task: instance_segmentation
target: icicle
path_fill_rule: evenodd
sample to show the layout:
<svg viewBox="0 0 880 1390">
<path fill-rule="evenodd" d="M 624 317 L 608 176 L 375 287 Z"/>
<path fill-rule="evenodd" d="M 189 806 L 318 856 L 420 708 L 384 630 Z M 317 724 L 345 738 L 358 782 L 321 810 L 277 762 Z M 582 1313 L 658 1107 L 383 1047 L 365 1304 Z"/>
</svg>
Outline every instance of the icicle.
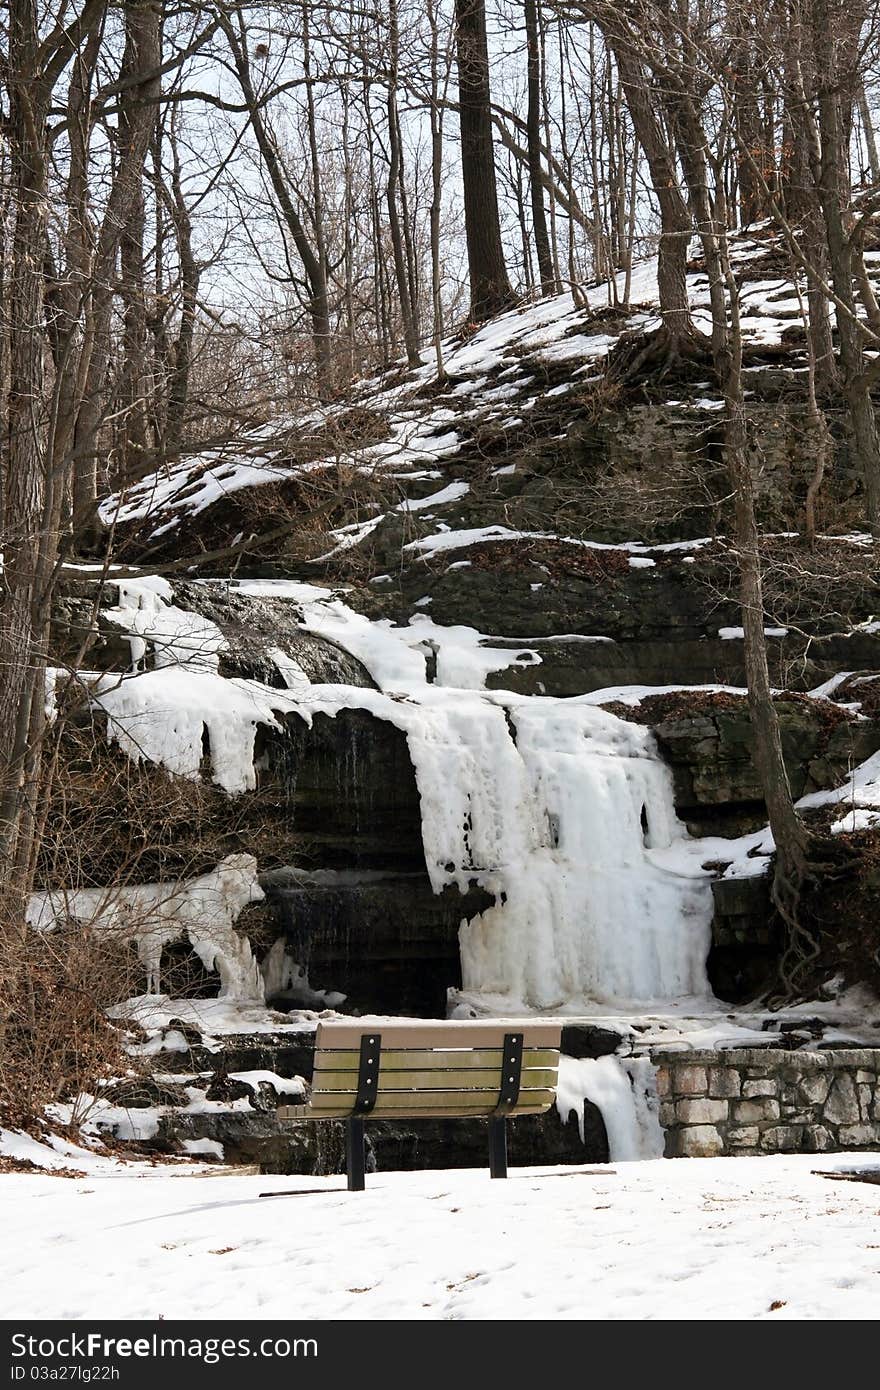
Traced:
<svg viewBox="0 0 880 1390">
<path fill-rule="evenodd" d="M 588 1100 L 600 1110 L 607 1134 L 611 1162 L 662 1158 L 664 1150 L 664 1135 L 660 1125 L 655 1070 L 648 1058 L 621 1058 L 611 1055 L 595 1059 L 561 1058 L 556 1102 L 559 1115 L 565 1124 L 573 1113 L 577 1115 L 581 1139 L 584 1139 L 584 1101 Z"/>
</svg>

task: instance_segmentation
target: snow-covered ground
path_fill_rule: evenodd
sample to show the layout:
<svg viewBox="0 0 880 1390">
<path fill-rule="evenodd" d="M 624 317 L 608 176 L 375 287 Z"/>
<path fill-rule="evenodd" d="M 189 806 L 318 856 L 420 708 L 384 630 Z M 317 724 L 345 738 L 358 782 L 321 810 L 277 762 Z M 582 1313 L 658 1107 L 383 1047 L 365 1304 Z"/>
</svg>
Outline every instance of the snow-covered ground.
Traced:
<svg viewBox="0 0 880 1390">
<path fill-rule="evenodd" d="M 828 1180 L 811 1172 L 880 1165 L 880 1156 L 839 1155 L 621 1163 L 609 1168 L 512 1169 L 507 1182 L 493 1182 L 483 1170 L 368 1175 L 366 1192 L 349 1195 L 341 1178 L 233 1176 L 212 1170 L 128 1168 L 104 1160 L 81 1179 L 15 1173 L 0 1177 L 0 1267 L 4 1318 L 275 1318 L 365 1319 L 834 1320 L 875 1319 L 880 1305 L 880 1188 L 866 1183 Z M 260 1200 L 260 1193 L 292 1190 L 306 1195 Z"/>
</svg>

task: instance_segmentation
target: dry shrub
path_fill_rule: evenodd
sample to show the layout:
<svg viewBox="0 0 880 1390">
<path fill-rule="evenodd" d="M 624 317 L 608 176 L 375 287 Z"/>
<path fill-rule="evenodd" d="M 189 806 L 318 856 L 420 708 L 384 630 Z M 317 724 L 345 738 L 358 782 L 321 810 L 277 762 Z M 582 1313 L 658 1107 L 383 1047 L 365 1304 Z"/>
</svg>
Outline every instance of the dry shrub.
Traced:
<svg viewBox="0 0 880 1390">
<path fill-rule="evenodd" d="M 880 586 L 873 546 L 849 542 L 845 538 L 821 537 L 810 547 L 802 538 L 792 535 L 769 535 L 762 538 L 761 553 L 765 613 L 768 624 L 816 634 L 849 633 L 854 623 L 873 617 L 880 604 Z M 712 565 L 699 565 L 700 576 L 719 596 L 728 597 L 737 593 L 739 577 L 738 558 L 734 545 L 717 545 L 711 555 Z M 706 552 L 700 552 L 700 560 L 707 558 Z"/>
<path fill-rule="evenodd" d="M 19 1128 L 36 1120 L 49 1102 L 70 1100 L 97 1093 L 103 1080 L 132 1068 L 132 1060 L 124 1051 L 124 1033 L 107 1018 L 106 1009 L 141 989 L 142 969 L 133 949 L 109 933 L 71 925 L 47 933 L 6 931 L 0 939 L 0 987 L 3 997 L 2 1048 L 0 1052 L 0 1119 Z"/>
<path fill-rule="evenodd" d="M 296 831 L 285 788 L 269 771 L 262 772 L 257 790 L 233 798 L 209 781 L 176 777 L 151 763 L 137 763 L 106 737 L 100 715 L 94 721 L 68 722 L 61 733 L 61 754 L 49 794 L 48 813 L 37 869 L 37 885 L 44 890 L 127 885 L 193 877 L 213 869 L 228 853 L 254 853 L 265 868 L 294 861 L 313 848 L 311 838 Z"/>
<path fill-rule="evenodd" d="M 602 707 L 631 722 L 652 726 L 665 722 L 728 714 L 748 715 L 747 695 L 721 691 L 710 691 L 684 688 L 643 698 L 636 707 L 619 702 L 608 702 Z M 826 701 L 796 692 L 787 692 L 774 700 L 778 712 L 784 716 L 786 712 L 801 708 L 824 734 L 830 734 L 841 725 L 856 724 L 855 715 Z"/>
<path fill-rule="evenodd" d="M 595 583 L 629 574 L 629 556 L 621 551 L 592 549 L 550 539 L 532 540 L 489 541 L 464 548 L 458 553 L 467 558 L 474 569 L 490 572 L 517 572 L 525 570 L 529 565 L 539 565 L 546 569 L 553 579 L 581 578 Z"/>
</svg>

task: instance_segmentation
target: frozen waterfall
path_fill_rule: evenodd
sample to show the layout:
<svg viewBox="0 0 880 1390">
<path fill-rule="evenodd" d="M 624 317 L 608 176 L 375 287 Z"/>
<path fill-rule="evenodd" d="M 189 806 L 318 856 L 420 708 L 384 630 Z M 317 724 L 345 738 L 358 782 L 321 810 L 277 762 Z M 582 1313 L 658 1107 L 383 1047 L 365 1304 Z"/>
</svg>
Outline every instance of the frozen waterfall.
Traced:
<svg viewBox="0 0 880 1390">
<path fill-rule="evenodd" d="M 595 1003 L 629 1005 L 711 994 L 705 972 L 712 904 L 708 881 L 659 864 L 655 852 L 670 848 L 685 833 L 674 812 L 670 774 L 655 752 L 651 732 L 583 702 L 487 694 L 422 708 L 407 730 L 421 797 L 423 841 L 434 887 L 476 879 L 496 897 L 496 905 L 460 928 L 463 989 L 544 1010 Z"/>
<path fill-rule="evenodd" d="M 313 599 L 300 584 L 295 595 L 305 609 L 306 627 L 338 641 L 365 664 L 385 694 L 358 692 L 358 701 L 405 730 L 420 792 L 423 840 L 429 875 L 436 891 L 453 882 L 463 891 L 475 879 L 496 897 L 495 906 L 460 928 L 463 990 L 496 999 L 499 1008 L 588 1010 L 591 1005 L 639 1006 L 689 997 L 712 998 L 705 971 L 713 906 L 708 877 L 685 851 L 687 836 L 674 811 L 672 780 L 648 729 L 601 710 L 586 697 L 562 699 L 483 690 L 487 669 L 524 661 L 529 652 L 500 651 L 472 628 L 444 628 L 422 617 L 403 627 L 368 620 L 322 590 Z M 428 647 L 437 655 L 437 679 L 428 683 L 424 657 Z"/>
<path fill-rule="evenodd" d="M 286 581 L 243 581 L 241 592 L 287 598 L 299 604 L 304 628 L 330 639 L 364 662 L 379 689 L 311 683 L 280 648 L 272 651 L 287 688 L 220 675 L 217 653 L 223 639 L 204 622 L 176 609 L 160 586 L 131 582 L 120 588 L 120 605 L 113 615 L 142 641 L 162 642 L 163 662 L 98 685 L 94 699 L 107 713 L 109 731 L 133 757 L 151 757 L 178 774 L 199 777 L 207 731 L 214 780 L 232 794 L 255 786 L 254 741 L 258 722 L 281 728 L 278 716 L 334 715 L 343 709 L 363 709 L 405 732 L 419 788 L 425 860 L 434 890 L 478 883 L 495 896 L 495 905 L 460 928 L 463 985 L 493 1009 L 589 1012 L 592 1006 L 639 1007 L 688 998 L 708 1002 L 711 996 L 705 972 L 712 907 L 710 884 L 674 811 L 671 775 L 659 756 L 650 730 L 600 709 L 589 697 L 554 698 L 483 689 L 488 671 L 541 659 L 533 653 L 498 647 L 471 628 L 440 626 L 423 617 L 403 626 L 357 614 L 328 589 Z"/>
</svg>

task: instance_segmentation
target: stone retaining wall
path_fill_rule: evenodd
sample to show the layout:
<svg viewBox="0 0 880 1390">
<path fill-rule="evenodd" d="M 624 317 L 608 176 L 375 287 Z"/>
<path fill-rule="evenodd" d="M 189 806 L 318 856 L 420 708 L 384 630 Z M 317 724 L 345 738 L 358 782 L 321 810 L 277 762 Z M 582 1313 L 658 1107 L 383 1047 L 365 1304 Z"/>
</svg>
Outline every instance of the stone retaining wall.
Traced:
<svg viewBox="0 0 880 1390">
<path fill-rule="evenodd" d="M 880 1149 L 880 1048 L 788 1052 L 775 1049 L 742 1049 L 718 1051 L 651 1051 L 657 1071 L 661 1123 L 666 1133 L 666 1157 L 733 1155 Z"/>
</svg>

